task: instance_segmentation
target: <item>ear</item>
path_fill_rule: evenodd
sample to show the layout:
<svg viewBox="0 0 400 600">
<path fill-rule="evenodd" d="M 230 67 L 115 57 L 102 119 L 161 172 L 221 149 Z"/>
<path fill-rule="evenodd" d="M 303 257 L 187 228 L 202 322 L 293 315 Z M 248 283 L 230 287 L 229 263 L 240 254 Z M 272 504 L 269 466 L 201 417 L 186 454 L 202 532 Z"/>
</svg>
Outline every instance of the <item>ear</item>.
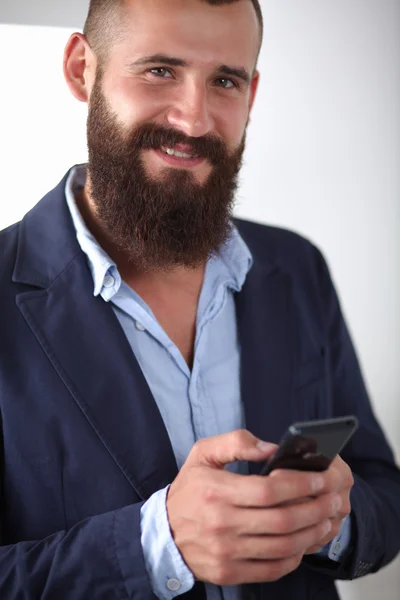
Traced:
<svg viewBox="0 0 400 600">
<path fill-rule="evenodd" d="M 92 85 L 95 77 L 96 67 L 96 58 L 85 37 L 79 33 L 73 33 L 69 39 L 64 51 L 63 70 L 65 79 L 71 92 L 79 101 L 87 103 L 89 98 Z"/>
<path fill-rule="evenodd" d="M 253 106 L 257 91 L 260 78 L 260 73 L 257 71 L 255 71 L 250 85 L 250 89 L 249 110 L 249 116 L 250 114 Z"/>
</svg>

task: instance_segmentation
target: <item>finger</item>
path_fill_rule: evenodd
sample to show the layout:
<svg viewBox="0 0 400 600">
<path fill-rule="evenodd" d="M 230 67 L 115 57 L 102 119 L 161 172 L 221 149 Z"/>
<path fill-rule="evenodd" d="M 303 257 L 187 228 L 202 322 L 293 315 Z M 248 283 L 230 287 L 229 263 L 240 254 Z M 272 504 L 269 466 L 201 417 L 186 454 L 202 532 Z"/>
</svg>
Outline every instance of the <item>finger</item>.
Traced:
<svg viewBox="0 0 400 600">
<path fill-rule="evenodd" d="M 340 531 L 343 521 L 339 518 L 335 519 L 331 519 L 332 528 L 328 535 L 323 538 L 320 543 L 315 545 L 308 548 L 305 554 L 313 554 L 317 552 L 321 548 L 331 543 L 336 538 Z"/>
<path fill-rule="evenodd" d="M 222 500 L 236 507 L 265 507 L 281 505 L 285 503 L 292 504 L 296 502 L 301 503 L 306 501 L 308 496 L 314 498 L 321 483 L 321 475 L 314 473 L 302 473 L 288 470 L 279 477 L 275 478 L 256 475 L 241 475 L 225 470 L 220 471 L 216 469 L 214 473 L 208 473 L 207 481 L 212 484 L 212 489 L 208 485 L 208 492 L 212 493 L 216 499 Z"/>
<path fill-rule="evenodd" d="M 350 490 L 354 483 L 354 479 L 350 468 L 338 455 L 331 464 L 327 471 L 324 472 L 325 485 L 321 493 L 336 492 L 340 492 L 343 490 Z"/>
<path fill-rule="evenodd" d="M 295 556 L 300 553 L 304 553 L 309 547 L 317 544 L 321 545 L 321 540 L 327 536 L 331 529 L 332 525 L 329 519 L 314 526 L 301 530 L 289 535 L 263 536 L 249 536 L 238 538 L 235 550 L 234 559 L 252 559 L 263 560 L 282 559 Z"/>
<path fill-rule="evenodd" d="M 294 501 L 304 498 L 317 495 L 325 485 L 324 476 L 320 473 L 304 472 L 284 469 L 286 470 L 277 470 L 273 472 L 265 478 L 258 476 L 260 483 L 261 489 L 264 488 L 263 492 L 264 496 L 264 506 L 275 506 Z"/>
<path fill-rule="evenodd" d="M 268 508 L 263 509 L 257 508 L 244 508 L 240 510 L 232 511 L 230 518 L 232 525 L 239 535 L 283 535 L 292 533 L 317 524 L 328 519 L 337 518 L 339 508 L 341 499 L 337 494 L 327 494 L 303 503 L 289 506 Z"/>
<path fill-rule="evenodd" d="M 300 554 L 299 555 L 284 559 L 276 560 L 269 560 L 265 561 L 253 560 L 233 561 L 230 567 L 228 567 L 214 583 L 221 585 L 236 585 L 240 583 L 248 583 L 271 582 L 276 581 L 298 568 L 304 555 Z"/>
<path fill-rule="evenodd" d="M 193 447 L 185 463 L 186 467 L 190 467 L 204 465 L 222 470 L 226 464 L 240 460 L 255 462 L 265 460 L 276 451 L 277 445 L 264 442 L 260 444 L 260 440 L 246 430 L 242 429 L 228 433 L 201 439 Z"/>
</svg>

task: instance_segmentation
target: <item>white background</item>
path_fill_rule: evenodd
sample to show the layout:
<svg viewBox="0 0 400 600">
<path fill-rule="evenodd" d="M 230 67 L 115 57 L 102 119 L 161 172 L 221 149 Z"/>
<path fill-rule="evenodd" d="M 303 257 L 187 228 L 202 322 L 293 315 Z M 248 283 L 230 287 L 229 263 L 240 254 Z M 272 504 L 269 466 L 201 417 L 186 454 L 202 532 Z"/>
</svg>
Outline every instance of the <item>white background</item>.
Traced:
<svg viewBox="0 0 400 600">
<path fill-rule="evenodd" d="M 329 263 L 358 352 L 374 407 L 399 458 L 400 454 L 400 167 L 400 2 L 396 0 L 264 0 L 265 40 L 260 60 L 261 85 L 251 122 L 237 213 L 241 217 L 291 228 L 309 237 L 322 249 Z M 70 96 L 62 75 L 62 52 L 71 30 L 53 27 L 62 24 L 82 29 L 88 1 L 57 3 L 52 0 L 0 0 L 0 21 L 11 25 L 0 25 L 0 174 L 1 180 L 0 229 L 17 220 L 59 181 L 71 164 L 86 161 L 85 122 L 87 109 Z M 351 583 L 339 584 L 344 600 L 398 600 L 400 596 L 400 558 L 380 573 Z M 29 27 L 10 24 L 29 23 Z"/>
</svg>

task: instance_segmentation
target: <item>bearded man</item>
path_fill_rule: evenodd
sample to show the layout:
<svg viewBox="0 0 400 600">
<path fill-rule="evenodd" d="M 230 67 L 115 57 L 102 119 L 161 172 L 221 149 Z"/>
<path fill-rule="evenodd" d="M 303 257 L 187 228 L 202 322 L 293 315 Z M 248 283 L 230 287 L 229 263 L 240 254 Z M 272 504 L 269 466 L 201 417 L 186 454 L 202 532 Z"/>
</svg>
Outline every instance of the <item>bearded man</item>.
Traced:
<svg viewBox="0 0 400 600">
<path fill-rule="evenodd" d="M 86 600 L 176 598 L 219 600 L 337 599 L 334 580 L 358 577 L 377 570 L 394 559 L 400 548 L 400 475 L 391 450 L 373 414 L 356 357 L 324 259 L 310 242 L 291 232 L 233 219 L 232 212 L 249 118 L 259 78 L 256 66 L 264 28 L 258 0 L 92 0 L 84 32 L 72 34 L 65 49 L 64 74 L 73 96 L 88 104 L 88 164 L 73 167 L 58 185 L 22 221 L 0 234 L 1 270 L 0 406 L 2 419 L 0 593 L 1 599 Z M 273 454 L 284 431 L 293 422 L 355 414 L 361 425 L 351 441 L 323 474 L 279 469 L 267 477 L 259 475 L 264 461 Z"/>
</svg>

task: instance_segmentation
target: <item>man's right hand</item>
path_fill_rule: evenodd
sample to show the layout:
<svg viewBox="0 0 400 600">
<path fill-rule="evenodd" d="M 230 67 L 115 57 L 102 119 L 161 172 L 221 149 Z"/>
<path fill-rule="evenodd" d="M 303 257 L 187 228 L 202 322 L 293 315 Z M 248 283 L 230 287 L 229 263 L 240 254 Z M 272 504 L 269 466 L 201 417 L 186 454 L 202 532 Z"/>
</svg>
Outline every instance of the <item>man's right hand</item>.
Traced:
<svg viewBox="0 0 400 600">
<path fill-rule="evenodd" d="M 337 521 L 340 508 L 340 496 L 330 491 L 325 474 L 280 470 L 268 476 L 234 474 L 224 469 L 225 465 L 238 460 L 247 461 L 264 461 L 276 451 L 276 445 L 268 443 L 262 451 L 256 444 L 260 441 L 246 430 L 238 430 L 233 432 L 200 440 L 194 446 L 178 475 L 171 485 L 167 497 L 167 507 L 169 522 L 174 540 L 186 563 L 196 579 L 220 585 L 236 585 L 244 583 L 274 581 L 296 569 L 308 548 L 324 544 L 328 533 L 333 537 L 339 532 L 332 530 L 332 522 Z"/>
</svg>

